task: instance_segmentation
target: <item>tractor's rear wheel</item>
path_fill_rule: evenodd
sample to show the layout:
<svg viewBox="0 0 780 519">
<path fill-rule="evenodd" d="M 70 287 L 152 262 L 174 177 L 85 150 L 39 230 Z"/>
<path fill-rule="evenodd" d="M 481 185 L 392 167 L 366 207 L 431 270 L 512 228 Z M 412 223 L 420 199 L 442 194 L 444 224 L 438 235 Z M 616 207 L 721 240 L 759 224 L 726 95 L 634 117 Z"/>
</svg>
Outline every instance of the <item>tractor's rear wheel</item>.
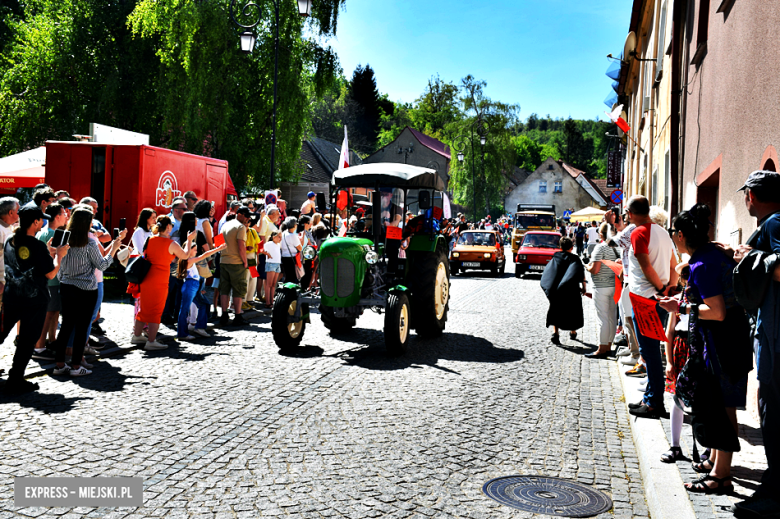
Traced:
<svg viewBox="0 0 780 519">
<path fill-rule="evenodd" d="M 356 319 L 348 317 L 344 318 L 340 318 L 335 316 L 333 307 L 326 307 L 321 305 L 319 308 L 321 314 L 321 318 L 324 325 L 327 328 L 333 333 L 342 333 L 349 332 L 356 324 Z"/>
<path fill-rule="evenodd" d="M 279 349 L 287 349 L 299 346 L 305 331 L 305 322 L 301 319 L 295 323 L 290 322 L 289 318 L 295 315 L 298 303 L 297 299 L 298 295 L 296 291 L 291 289 L 284 289 L 277 292 L 274 303 L 271 326 L 273 338 Z"/>
<path fill-rule="evenodd" d="M 384 323 L 384 334 L 386 347 L 389 354 L 394 355 L 400 355 L 406 352 L 408 347 L 409 336 L 411 332 L 410 307 L 409 300 L 405 293 L 401 291 L 392 291 L 388 296 L 387 304 Z"/>
<path fill-rule="evenodd" d="M 448 313 L 450 284 L 449 275 L 449 263 L 443 247 L 438 247 L 434 253 L 419 252 L 415 253 L 409 278 L 411 286 L 411 302 L 414 314 L 414 327 L 420 337 L 435 337 L 441 335 L 445 327 Z"/>
</svg>

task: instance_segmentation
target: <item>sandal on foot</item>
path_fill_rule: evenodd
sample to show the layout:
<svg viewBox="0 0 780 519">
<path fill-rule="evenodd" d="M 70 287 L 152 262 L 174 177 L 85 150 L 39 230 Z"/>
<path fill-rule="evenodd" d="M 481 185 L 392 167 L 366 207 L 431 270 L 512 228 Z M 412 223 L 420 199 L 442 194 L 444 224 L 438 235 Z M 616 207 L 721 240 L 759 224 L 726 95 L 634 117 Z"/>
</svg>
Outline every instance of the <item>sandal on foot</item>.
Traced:
<svg viewBox="0 0 780 519">
<path fill-rule="evenodd" d="M 697 463 L 692 463 L 693 470 L 699 473 L 709 474 L 714 468 L 712 462 L 708 459 Z"/>
<path fill-rule="evenodd" d="M 560 345 L 560 339 L 559 334 L 555 333 L 551 335 L 551 342 L 556 345 Z"/>
<path fill-rule="evenodd" d="M 661 455 L 660 460 L 665 463 L 673 463 L 679 460 L 686 460 L 682 452 L 680 447 L 671 447 L 669 451 Z"/>
<path fill-rule="evenodd" d="M 692 493 L 710 494 L 717 495 L 725 495 L 733 493 L 734 489 L 733 484 L 725 485 L 724 483 L 731 480 L 730 476 L 723 478 L 717 478 L 711 475 L 707 475 L 690 483 L 690 486 L 686 486 L 687 490 Z M 713 481 L 717 483 L 717 487 L 711 487 L 706 484 L 707 481 Z"/>
</svg>

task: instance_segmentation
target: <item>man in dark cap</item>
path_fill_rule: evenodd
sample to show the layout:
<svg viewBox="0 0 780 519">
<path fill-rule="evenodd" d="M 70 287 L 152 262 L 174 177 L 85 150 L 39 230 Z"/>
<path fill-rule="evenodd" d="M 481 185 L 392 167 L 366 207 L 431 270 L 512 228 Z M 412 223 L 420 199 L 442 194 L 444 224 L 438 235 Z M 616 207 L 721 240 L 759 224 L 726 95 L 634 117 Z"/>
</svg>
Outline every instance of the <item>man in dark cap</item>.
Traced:
<svg viewBox="0 0 780 519">
<path fill-rule="evenodd" d="M 19 211 L 19 227 L 4 245 L 6 287 L 4 293 L 3 324 L 0 334 L 0 344 L 4 341 L 16 323 L 20 323 L 17 347 L 4 391 L 8 394 L 18 394 L 38 390 L 38 385 L 25 380 L 24 376 L 26 367 L 33 354 L 33 349 L 42 331 L 50 296 L 46 282 L 57 275 L 62 258 L 67 254 L 68 249 L 67 245 L 52 250 L 45 244 L 34 237 L 41 230 L 44 221 L 51 219 L 37 206 L 24 206 Z"/>
<path fill-rule="evenodd" d="M 771 283 L 758 311 L 754 338 L 760 399 L 761 427 L 767 462 L 767 468 L 762 476 L 760 488 L 746 501 L 734 505 L 733 511 L 737 517 L 780 517 L 780 338 L 780 333 L 776 331 L 780 321 L 775 320 L 780 302 L 780 290 L 777 283 Z M 744 191 L 744 199 L 749 214 L 758 220 L 758 228 L 748 240 L 735 251 L 734 259 L 740 262 L 751 249 L 780 254 L 780 174 L 769 171 L 753 171 L 739 191 Z M 780 280 L 776 269 L 775 280 Z"/>
</svg>

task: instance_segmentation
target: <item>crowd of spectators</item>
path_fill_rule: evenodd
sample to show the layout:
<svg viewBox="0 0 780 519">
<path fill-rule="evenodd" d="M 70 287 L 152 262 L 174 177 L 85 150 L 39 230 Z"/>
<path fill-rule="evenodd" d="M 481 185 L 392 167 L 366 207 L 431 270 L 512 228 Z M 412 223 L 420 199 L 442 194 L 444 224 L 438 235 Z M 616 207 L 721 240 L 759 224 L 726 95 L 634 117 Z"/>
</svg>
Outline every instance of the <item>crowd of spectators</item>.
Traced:
<svg viewBox="0 0 780 519">
<path fill-rule="evenodd" d="M 714 241 L 711 209 L 706 204 L 696 204 L 670 219 L 660 207 L 651 207 L 645 196 L 631 196 L 624 209 L 607 211 L 602 222 L 574 226 L 566 231 L 576 242 L 577 254 L 571 253 L 571 240 L 567 235 L 561 241 L 573 263 L 583 256 L 593 284 L 593 292 L 568 292 L 569 303 L 585 294 L 593 297 L 597 315 L 599 343 L 591 358 L 617 357 L 624 365 L 633 366 L 626 375 L 644 378 L 642 400 L 628 405 L 630 415 L 651 420 L 671 415 L 671 450 L 660 455 L 663 462 L 670 463 L 686 460 L 679 445 L 685 413 L 689 414 L 695 443 L 706 448 L 692 468 L 703 476 L 684 485 L 692 493 L 723 494 L 732 493 L 731 466 L 739 449 L 737 409 L 746 407 L 749 373 L 757 366 L 759 412 L 768 467 L 754 496 L 734 506 L 734 512 L 745 517 L 774 517 L 780 514 L 780 387 L 780 334 L 776 325 L 780 305 L 780 191 L 780 174 L 761 170 L 750 174 L 742 188 L 747 211 L 757 219 L 758 228 L 745 244 L 735 247 Z M 667 412 L 664 393 L 672 393 L 671 413 Z M 546 291 L 550 284 L 543 275 L 542 286 Z M 551 311 L 560 301 L 551 298 Z M 655 317 L 661 326 L 650 326 Z M 552 341 L 558 342 L 557 326 Z"/>
</svg>

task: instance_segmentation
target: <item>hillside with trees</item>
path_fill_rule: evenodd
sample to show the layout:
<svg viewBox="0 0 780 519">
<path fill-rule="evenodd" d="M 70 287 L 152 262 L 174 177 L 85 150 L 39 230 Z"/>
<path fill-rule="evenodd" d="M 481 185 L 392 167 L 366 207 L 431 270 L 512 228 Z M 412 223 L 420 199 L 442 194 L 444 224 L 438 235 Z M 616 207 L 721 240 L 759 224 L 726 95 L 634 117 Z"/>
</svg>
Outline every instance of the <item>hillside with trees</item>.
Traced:
<svg viewBox="0 0 780 519">
<path fill-rule="evenodd" d="M 516 166 L 533 172 L 548 156 L 565 161 L 597 178 L 606 178 L 606 154 L 610 141 L 605 135 L 612 125 L 604 121 L 542 118 L 532 113 L 524 122 L 519 119 L 520 107 L 491 99 L 487 94 L 487 83 L 468 75 L 458 83 L 444 81 L 438 76 L 431 77 L 420 96 L 412 103 L 394 103 L 377 90 L 374 71 L 368 65 L 356 67 L 351 81 L 341 77 L 321 99 L 313 99 L 311 105 L 312 134 L 336 143 L 341 141 L 345 123 L 349 131 L 350 146 L 365 157 L 391 142 L 408 126 L 445 142 L 450 148 L 464 151 L 464 163 L 459 163 L 452 154 L 450 187 L 456 203 L 470 205 L 475 196 L 483 213 L 496 215 L 503 211 L 503 193 Z M 481 149 L 477 127 L 481 123 L 487 134 L 486 146 Z M 479 178 L 479 182 L 472 181 L 472 167 Z"/>
</svg>

